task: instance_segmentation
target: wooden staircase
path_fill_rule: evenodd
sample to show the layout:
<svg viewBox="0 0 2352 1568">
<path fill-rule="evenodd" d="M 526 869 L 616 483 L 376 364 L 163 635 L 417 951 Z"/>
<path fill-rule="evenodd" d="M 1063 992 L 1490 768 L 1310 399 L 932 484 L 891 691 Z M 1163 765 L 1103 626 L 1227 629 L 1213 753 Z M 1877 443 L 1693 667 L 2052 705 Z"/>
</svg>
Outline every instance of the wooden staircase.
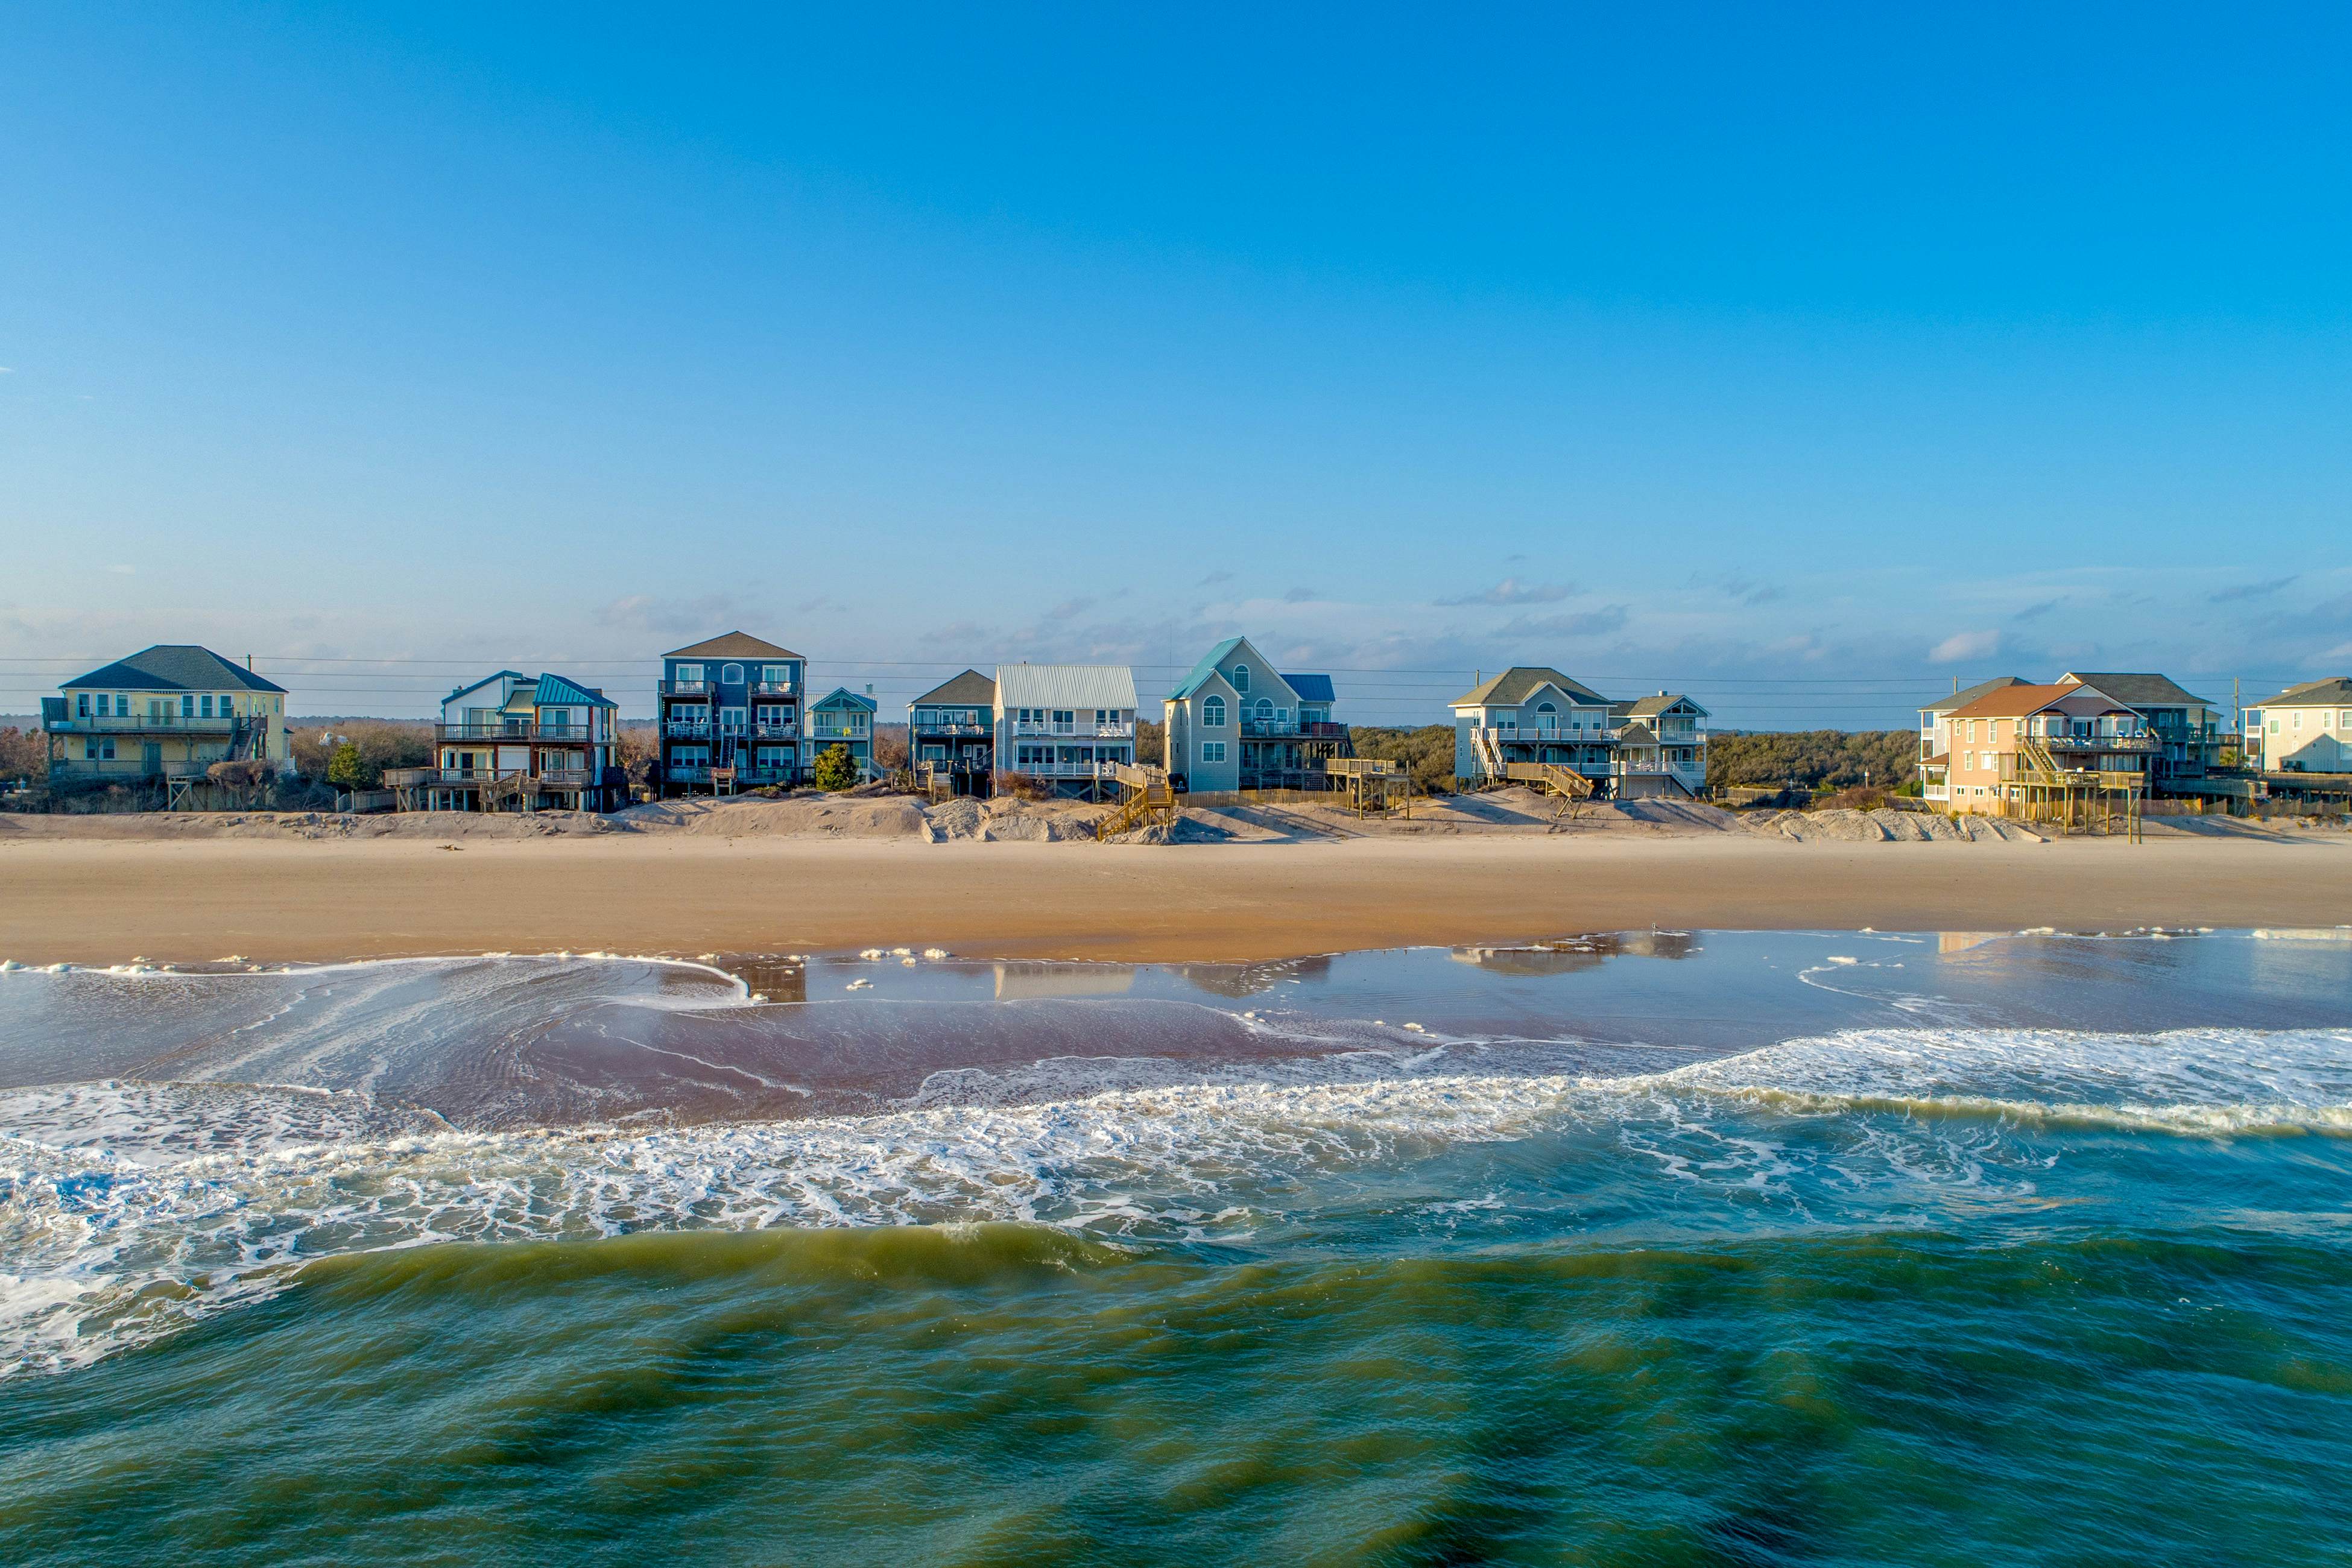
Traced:
<svg viewBox="0 0 2352 1568">
<path fill-rule="evenodd" d="M 1166 769 L 1158 765 L 1115 763 L 1112 777 L 1124 793 L 1120 805 L 1097 826 L 1096 836 L 1100 842 L 1155 821 L 1173 824 L 1177 817 L 1176 799 Z"/>
<path fill-rule="evenodd" d="M 1474 726 L 1471 731 L 1474 751 L 1488 784 L 1499 784 L 1507 778 L 1507 766 L 1493 731 L 1482 726 Z"/>
<path fill-rule="evenodd" d="M 1574 817 L 1583 805 L 1593 799 L 1597 791 L 1591 781 L 1574 770 L 1559 764 L 1538 763 L 1507 763 L 1505 776 L 1511 782 L 1531 784 L 1540 794 L 1555 796 L 1559 802 L 1553 821 Z"/>
</svg>

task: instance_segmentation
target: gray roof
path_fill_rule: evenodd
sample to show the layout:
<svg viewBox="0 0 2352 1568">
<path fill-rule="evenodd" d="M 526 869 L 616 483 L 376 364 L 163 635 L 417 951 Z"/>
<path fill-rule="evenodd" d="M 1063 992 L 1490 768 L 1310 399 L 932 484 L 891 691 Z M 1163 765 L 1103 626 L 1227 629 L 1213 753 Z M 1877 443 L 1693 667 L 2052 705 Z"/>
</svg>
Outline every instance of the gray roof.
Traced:
<svg viewBox="0 0 2352 1568">
<path fill-rule="evenodd" d="M 803 657 L 788 649 L 737 630 L 687 647 L 672 650 L 663 656 L 667 658 L 785 658 L 799 659 Z"/>
<path fill-rule="evenodd" d="M 2002 676 L 1975 684 L 1929 704 L 1924 704 L 1921 710 L 1939 714 L 1947 714 L 1961 707 L 1966 706 L 1992 692 L 2011 687 L 2028 684 L 2021 677 Z"/>
<path fill-rule="evenodd" d="M 2325 679 L 2290 689 L 2264 701 L 2245 703 L 2246 708 L 2293 707 L 2329 707 L 2352 706 L 2352 678 L 2338 677 Z"/>
<path fill-rule="evenodd" d="M 1686 702 L 1703 713 L 1705 710 L 1681 693 L 1660 692 L 1653 696 L 1637 700 L 1624 706 L 1623 710 L 1629 716 L 1640 718 L 1654 717 L 1664 713 L 1678 703 Z"/>
<path fill-rule="evenodd" d="M 2090 686 L 2116 700 L 2131 706 L 2212 706 L 2206 700 L 2193 695 L 2162 674 L 2145 672 L 2068 672 L 2061 677 L 2061 683 L 2073 682 Z"/>
<path fill-rule="evenodd" d="M 997 688 L 994 681 L 974 670 L 968 669 L 945 683 L 913 700 L 910 706 L 946 705 L 978 707 L 993 707 Z"/>
<path fill-rule="evenodd" d="M 105 688 L 143 691 L 184 690 L 208 691 L 228 687 L 282 694 L 285 689 L 197 645 L 156 645 L 77 679 L 59 683 L 62 689 Z"/>
<path fill-rule="evenodd" d="M 1484 682 L 1453 702 L 1451 707 L 1485 706 L 1516 706 L 1523 703 L 1547 682 L 1583 702 L 1601 703 L 1607 701 L 1600 694 L 1549 667 L 1514 667 Z"/>
<path fill-rule="evenodd" d="M 1124 665 L 1055 665 L 1028 663 L 998 666 L 995 681 L 999 705 L 1003 710 L 1024 707 L 1078 709 L 1094 708 L 1134 710 L 1139 706 L 1131 668 Z"/>
<path fill-rule="evenodd" d="M 1638 745 L 1657 743 L 1657 735 L 1647 724 L 1635 722 L 1627 724 L 1620 731 L 1618 739 L 1622 744 Z"/>
</svg>

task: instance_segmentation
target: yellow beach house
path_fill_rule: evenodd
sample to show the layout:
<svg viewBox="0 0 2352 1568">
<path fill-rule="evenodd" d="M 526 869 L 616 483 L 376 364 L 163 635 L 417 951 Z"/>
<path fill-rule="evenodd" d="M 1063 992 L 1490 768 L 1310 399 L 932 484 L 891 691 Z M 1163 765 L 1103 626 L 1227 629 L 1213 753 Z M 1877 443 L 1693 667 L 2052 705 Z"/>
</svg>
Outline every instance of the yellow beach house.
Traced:
<svg viewBox="0 0 2352 1568">
<path fill-rule="evenodd" d="M 61 684 L 61 696 L 42 700 L 49 775 L 53 783 L 181 778 L 203 775 L 216 762 L 261 759 L 283 768 L 291 765 L 284 689 L 211 650 L 194 645 L 156 645 Z"/>
</svg>

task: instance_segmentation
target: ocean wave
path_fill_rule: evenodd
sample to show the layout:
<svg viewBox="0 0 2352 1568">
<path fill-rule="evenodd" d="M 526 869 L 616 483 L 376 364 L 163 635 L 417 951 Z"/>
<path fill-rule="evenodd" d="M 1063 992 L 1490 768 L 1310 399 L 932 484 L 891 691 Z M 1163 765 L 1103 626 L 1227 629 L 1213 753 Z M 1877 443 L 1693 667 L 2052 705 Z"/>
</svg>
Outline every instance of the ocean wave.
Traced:
<svg viewBox="0 0 2352 1568">
<path fill-rule="evenodd" d="M 1112 1239 L 1238 1238 L 1330 1200 L 1330 1179 L 1395 1169 L 1466 1146 L 1576 1131 L 1580 1156 L 1609 1157 L 1712 1204 L 1756 1207 L 1779 1224 L 1807 1225 L 1832 1201 L 1844 1215 L 1912 1214 L 1922 1192 L 1958 1203 L 2030 1198 L 2047 1160 L 2015 1132 L 2082 1121 L 2154 1134 L 2225 1137 L 2264 1129 L 2338 1133 L 2352 1126 L 2352 1031 L 2183 1031 L 2138 1037 L 2041 1031 L 1885 1030 L 1824 1036 L 1645 1075 L 1486 1074 L 1284 1083 L 1215 1082 L 1131 1088 L 1044 1103 L 923 1105 L 870 1116 L 644 1130 L 602 1128 L 464 1133 L 363 1094 L 124 1082 L 0 1093 L 0 1371 L 62 1370 L 284 1289 L 300 1267 L 325 1257 L 457 1242 L 546 1241 L 653 1232 L 1020 1222 Z"/>
</svg>

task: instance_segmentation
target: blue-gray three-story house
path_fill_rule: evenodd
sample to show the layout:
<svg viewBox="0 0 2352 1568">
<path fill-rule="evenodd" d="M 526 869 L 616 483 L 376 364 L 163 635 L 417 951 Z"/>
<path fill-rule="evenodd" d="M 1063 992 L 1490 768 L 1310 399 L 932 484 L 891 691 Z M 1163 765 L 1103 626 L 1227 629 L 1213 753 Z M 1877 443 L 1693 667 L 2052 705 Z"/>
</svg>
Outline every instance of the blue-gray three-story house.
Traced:
<svg viewBox="0 0 2352 1568">
<path fill-rule="evenodd" d="M 708 792 L 713 788 L 715 768 L 740 788 L 793 784 L 801 777 L 805 675 L 805 658 L 793 651 L 738 630 L 664 654 L 656 706 L 661 786 L 665 794 Z"/>
</svg>

